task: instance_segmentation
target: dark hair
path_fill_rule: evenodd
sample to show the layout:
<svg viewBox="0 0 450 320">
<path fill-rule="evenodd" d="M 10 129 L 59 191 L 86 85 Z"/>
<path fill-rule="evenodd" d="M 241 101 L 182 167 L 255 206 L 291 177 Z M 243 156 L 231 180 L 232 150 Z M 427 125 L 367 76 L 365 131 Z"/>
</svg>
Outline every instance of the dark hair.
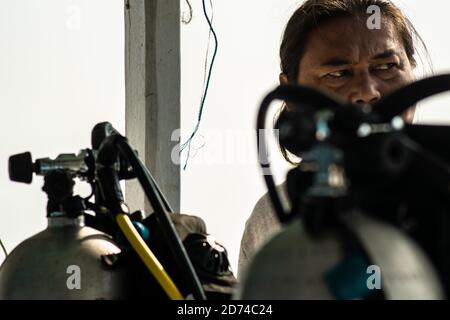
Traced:
<svg viewBox="0 0 450 320">
<path fill-rule="evenodd" d="M 368 18 L 367 9 L 370 5 L 375 5 L 379 7 L 384 19 L 388 19 L 392 23 L 398 34 L 402 42 L 407 56 L 412 66 L 416 67 L 415 52 L 416 54 L 415 40 L 418 40 L 426 51 L 426 46 L 414 27 L 407 17 L 389 0 L 307 0 L 296 10 L 287 23 L 280 48 L 281 71 L 286 75 L 290 83 L 296 83 L 299 72 L 299 63 L 304 54 L 307 41 L 311 32 L 321 24 L 339 17 L 349 17 L 357 19 Z M 293 163 L 284 147 L 280 146 L 281 152 L 286 160 Z M 286 104 L 284 104 L 278 114 L 286 111 Z"/>
</svg>

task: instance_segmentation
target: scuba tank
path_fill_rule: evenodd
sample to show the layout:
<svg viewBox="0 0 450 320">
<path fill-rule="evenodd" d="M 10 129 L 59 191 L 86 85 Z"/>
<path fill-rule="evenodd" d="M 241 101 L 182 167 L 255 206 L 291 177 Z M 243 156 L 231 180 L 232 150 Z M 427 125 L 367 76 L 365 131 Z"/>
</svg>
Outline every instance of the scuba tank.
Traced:
<svg viewBox="0 0 450 320">
<path fill-rule="evenodd" d="M 10 253 L 0 268 L 0 300 L 33 300 L 37 299 L 64 300 L 74 299 L 79 300 L 105 300 L 130 298 L 130 286 L 125 268 L 111 270 L 102 265 L 101 260 L 104 255 L 121 252 L 110 236 L 92 228 L 85 226 L 83 216 L 73 219 L 62 216 L 49 216 L 47 229 L 31 237 L 20 244 Z"/>
<path fill-rule="evenodd" d="M 391 226 L 359 214 L 351 217 L 359 233 L 364 236 L 363 244 L 369 247 L 368 256 L 353 243 L 337 230 L 328 232 L 320 237 L 311 236 L 299 218 L 287 226 L 270 240 L 255 254 L 242 278 L 234 299 L 266 300 L 274 299 L 311 300 L 348 299 L 387 299 L 391 300 L 404 299 L 444 299 L 445 295 L 435 269 L 421 248 L 405 235 Z"/>
<path fill-rule="evenodd" d="M 45 176 L 43 191 L 48 195 L 47 210 L 48 228 L 19 244 L 9 255 L 0 268 L 0 299 L 140 299 L 144 298 L 153 301 L 192 299 L 229 300 L 236 281 L 229 264 L 226 249 L 212 238 L 207 232 L 205 223 L 198 217 L 174 213 L 155 181 L 126 139 L 115 130 L 109 122 L 96 124 L 92 132 L 92 149 L 81 150 L 79 154 L 60 154 L 56 159 L 42 158 L 33 162 L 30 152 L 11 156 L 9 160 L 9 176 L 12 181 L 31 183 L 33 174 Z M 146 196 L 155 212 L 146 217 L 142 211 L 130 213 L 124 200 L 119 180 L 138 178 Z M 87 181 L 92 187 L 92 194 L 85 198 L 73 194 L 74 178 Z"/>
<path fill-rule="evenodd" d="M 291 210 L 286 209 L 276 189 L 266 152 L 267 148 L 264 135 L 257 135 L 259 160 L 273 207 L 284 228 L 264 245 L 255 255 L 245 271 L 235 299 L 445 299 L 450 293 L 450 189 L 450 169 L 449 139 L 440 137 L 450 137 L 450 126 L 406 125 L 399 115 L 422 99 L 450 89 L 450 75 L 442 75 L 418 81 L 396 91 L 371 106 L 359 106 L 343 104 L 324 94 L 311 88 L 299 86 L 280 86 L 266 96 L 261 105 L 257 119 L 257 133 L 265 129 L 265 118 L 271 102 L 277 98 L 289 104 L 289 111 L 282 112 L 276 124 L 279 135 L 279 144 L 302 159 L 298 166 L 289 171 L 286 181 Z"/>
<path fill-rule="evenodd" d="M 111 236 L 85 225 L 85 215 L 82 198 L 72 196 L 74 183 L 71 175 L 63 171 L 54 171 L 46 174 L 43 190 L 48 194 L 47 217 L 48 225 L 46 229 L 19 244 L 7 257 L 0 268 L 0 299 L 16 299 L 23 300 L 48 299 L 105 300 L 130 298 L 132 290 L 126 267 L 111 269 L 102 264 L 102 257 L 112 254 L 118 254 L 121 250 L 113 240 Z M 31 163 L 30 154 L 22 154 L 11 158 L 10 164 L 10 178 L 17 181 L 23 181 L 21 163 Z"/>
</svg>

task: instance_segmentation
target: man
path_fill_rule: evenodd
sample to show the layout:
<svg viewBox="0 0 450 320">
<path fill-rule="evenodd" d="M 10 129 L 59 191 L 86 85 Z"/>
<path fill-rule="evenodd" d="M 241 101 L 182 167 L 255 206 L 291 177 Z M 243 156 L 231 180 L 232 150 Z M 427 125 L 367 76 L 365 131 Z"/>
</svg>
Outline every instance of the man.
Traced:
<svg viewBox="0 0 450 320">
<path fill-rule="evenodd" d="M 286 27 L 280 49 L 281 71 L 279 78 L 281 84 L 293 83 L 316 88 L 340 99 L 358 105 L 371 104 L 392 91 L 414 81 L 413 70 L 416 66 L 414 37 L 420 38 L 411 23 L 390 0 L 306 0 L 291 17 Z M 272 207 L 267 193 L 257 203 L 250 217 L 247 221 L 241 244 L 238 271 L 240 275 L 255 253 L 281 227 Z M 404 115 L 405 121 L 412 122 L 414 115 L 415 107 L 411 107 Z M 280 147 L 287 161 L 292 162 L 286 149 Z M 287 197 L 284 185 L 279 186 L 282 196 Z M 287 112 L 288 106 L 284 105 L 281 112 Z"/>
</svg>

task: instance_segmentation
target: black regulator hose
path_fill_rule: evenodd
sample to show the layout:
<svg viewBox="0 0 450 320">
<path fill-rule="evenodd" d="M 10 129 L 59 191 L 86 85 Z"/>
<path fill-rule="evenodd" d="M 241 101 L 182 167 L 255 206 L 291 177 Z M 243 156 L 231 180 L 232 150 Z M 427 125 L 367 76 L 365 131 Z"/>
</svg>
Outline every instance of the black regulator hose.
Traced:
<svg viewBox="0 0 450 320">
<path fill-rule="evenodd" d="M 92 150 L 99 150 L 102 144 L 107 137 L 113 135 L 121 135 L 109 122 L 102 122 L 97 124 L 96 124 L 92 131 L 91 138 Z M 154 179 L 145 166 L 144 167 L 145 172 L 146 170 L 146 175 L 149 180 L 158 194 L 164 205 L 167 211 L 172 213 L 174 212 L 168 201 L 162 192 Z"/>
<path fill-rule="evenodd" d="M 97 161 L 104 166 L 110 166 L 114 164 L 120 154 L 126 159 L 133 169 L 142 188 L 147 198 L 154 209 L 154 213 L 161 227 L 162 233 L 169 246 L 172 254 L 179 269 L 187 278 L 191 288 L 194 298 L 198 300 L 206 300 L 206 296 L 200 281 L 184 246 L 176 231 L 172 221 L 169 216 L 170 212 L 164 202 L 158 187 L 155 181 L 125 137 L 114 131 L 112 135 L 106 137 L 102 143 L 97 157 Z"/>
<path fill-rule="evenodd" d="M 380 121 L 385 122 L 389 121 L 394 117 L 401 114 L 416 103 L 431 96 L 450 90 L 450 74 L 445 74 L 427 78 L 411 83 L 391 93 L 374 104 L 373 111 L 380 117 Z"/>
<path fill-rule="evenodd" d="M 278 87 L 267 95 L 263 100 L 259 109 L 256 127 L 258 157 L 259 163 L 263 171 L 264 178 L 272 204 L 280 222 L 285 224 L 289 219 L 289 215 L 283 205 L 276 188 L 274 180 L 272 176 L 271 165 L 269 160 L 265 132 L 266 126 L 265 122 L 268 110 L 273 100 L 282 100 L 299 104 L 304 108 L 312 112 L 319 110 L 331 109 L 336 110 L 341 107 L 341 104 L 332 98 L 312 88 L 300 86 L 286 85 Z"/>
<path fill-rule="evenodd" d="M 273 100 L 281 100 L 294 103 L 294 107 L 300 107 L 313 117 L 314 113 L 328 109 L 334 113 L 334 117 L 330 124 L 332 129 L 344 133 L 343 138 L 349 133 L 355 138 L 355 131 L 361 124 L 366 123 L 370 124 L 390 122 L 396 116 L 400 115 L 409 108 L 425 98 L 450 90 L 450 74 L 444 74 L 420 80 L 407 85 L 386 96 L 369 108 L 361 108 L 352 104 L 343 104 L 323 93 L 308 87 L 291 85 L 287 86 L 280 86 L 268 94 L 262 101 L 257 118 L 257 146 L 259 163 L 262 168 L 270 199 L 280 222 L 284 223 L 288 221 L 289 217 L 281 201 L 272 176 L 271 165 L 269 160 L 265 134 L 259 130 L 266 130 L 265 122 L 269 107 Z M 450 151 L 444 150 L 444 142 L 435 142 L 436 130 L 446 129 L 442 132 L 450 132 L 449 127 L 442 126 L 438 128 L 430 126 L 418 125 L 406 125 L 403 130 L 413 141 L 409 140 L 415 147 L 411 149 L 423 155 L 428 151 L 432 151 L 438 154 L 446 160 L 450 160 Z M 428 163 L 442 167 L 442 163 L 433 156 Z M 419 148 L 422 144 L 426 149 Z M 446 137 L 444 141 L 450 141 Z"/>
</svg>

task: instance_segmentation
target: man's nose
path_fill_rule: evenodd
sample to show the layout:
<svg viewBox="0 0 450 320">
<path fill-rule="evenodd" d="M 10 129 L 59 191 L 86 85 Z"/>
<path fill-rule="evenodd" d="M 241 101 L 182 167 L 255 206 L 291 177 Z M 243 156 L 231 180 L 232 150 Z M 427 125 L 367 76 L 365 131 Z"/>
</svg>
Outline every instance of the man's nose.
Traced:
<svg viewBox="0 0 450 320">
<path fill-rule="evenodd" d="M 354 86 L 352 94 L 350 98 L 350 102 L 354 104 L 372 104 L 381 98 L 381 94 L 379 90 L 376 82 L 370 76 L 366 76 L 357 80 Z"/>
</svg>

